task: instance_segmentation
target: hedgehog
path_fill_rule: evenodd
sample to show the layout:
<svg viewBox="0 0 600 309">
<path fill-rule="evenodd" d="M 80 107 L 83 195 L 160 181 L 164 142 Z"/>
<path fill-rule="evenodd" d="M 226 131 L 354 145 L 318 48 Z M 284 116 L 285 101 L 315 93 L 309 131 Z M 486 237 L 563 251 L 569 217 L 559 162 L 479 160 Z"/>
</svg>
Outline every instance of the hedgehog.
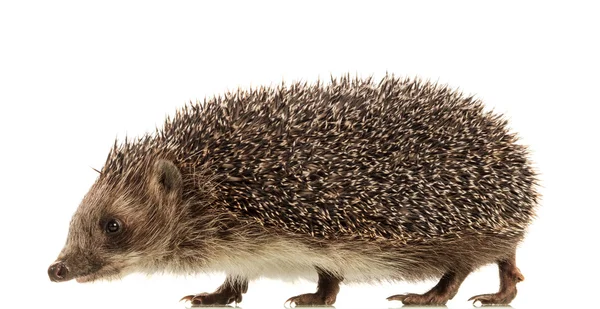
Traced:
<svg viewBox="0 0 600 309">
<path fill-rule="evenodd" d="M 224 272 L 227 278 L 214 292 L 184 296 L 194 306 L 240 303 L 250 281 L 259 278 L 318 278 L 317 291 L 288 298 L 285 305 L 333 305 L 342 283 L 362 282 L 440 280 L 428 292 L 392 295 L 388 299 L 412 305 L 442 305 L 454 297 L 464 279 L 477 268 L 494 263 L 499 267 L 500 289 L 496 293 L 477 295 L 469 300 L 483 304 L 509 304 L 517 294 L 516 284 L 525 279 L 516 265 L 516 250 L 534 217 L 538 199 L 536 173 L 530 161 L 528 149 L 509 128 L 505 117 L 485 108 L 479 99 L 446 86 L 416 78 L 399 78 L 389 74 L 379 81 L 346 75 L 327 82 L 303 82 L 241 89 L 183 106 L 155 132 L 114 144 L 98 177 L 72 217 L 66 244 L 48 271 L 51 281 L 60 282 L 75 279 L 80 282 L 119 278 L 132 272 L 188 274 L 208 272 Z"/>
</svg>

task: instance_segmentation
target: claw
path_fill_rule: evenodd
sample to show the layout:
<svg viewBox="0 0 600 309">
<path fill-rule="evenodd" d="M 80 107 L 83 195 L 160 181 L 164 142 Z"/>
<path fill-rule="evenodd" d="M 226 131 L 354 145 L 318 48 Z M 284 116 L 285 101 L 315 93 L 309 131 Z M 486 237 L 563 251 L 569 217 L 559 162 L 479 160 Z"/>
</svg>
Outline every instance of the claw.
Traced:
<svg viewBox="0 0 600 309">
<path fill-rule="evenodd" d="M 396 301 L 401 301 L 403 302 L 407 297 L 411 295 L 412 294 L 397 294 L 399 295 L 394 295 L 387 298 L 385 298 L 389 301 L 398 300 Z"/>
<path fill-rule="evenodd" d="M 205 297 L 210 295 L 211 294 L 204 292 L 206 293 L 201 293 L 197 295 L 194 296 L 191 302 L 194 306 L 202 305 L 206 302 L 204 298 L 207 298 Z"/>
<path fill-rule="evenodd" d="M 391 296 L 386 299 L 389 301 L 395 300 L 400 301 L 405 305 L 431 306 L 441 306 L 445 305 L 448 300 L 448 298 L 443 295 L 431 295 L 427 293 L 423 294 L 408 293 L 406 294 L 400 294 Z"/>
<path fill-rule="evenodd" d="M 477 307 L 476 303 L 479 302 L 481 306 L 490 305 L 504 305 L 509 303 L 515 296 L 510 294 L 504 293 L 497 293 L 495 294 L 483 294 L 474 296 L 468 299 L 469 301 L 473 301 L 473 305 Z"/>
<path fill-rule="evenodd" d="M 405 294 L 400 294 L 391 296 L 387 298 L 388 301 L 392 301 L 395 300 L 400 301 L 405 305 L 421 305 L 426 304 L 428 305 L 429 300 L 423 300 L 424 296 L 420 294 L 409 293 Z"/>
<path fill-rule="evenodd" d="M 485 305 L 489 300 L 489 298 L 490 294 L 484 294 L 480 295 L 477 295 L 472 297 L 468 299 L 468 301 L 472 301 L 474 307 L 479 307 Z M 481 303 L 480 304 L 480 306 L 477 305 L 477 302 Z"/>
<path fill-rule="evenodd" d="M 335 296 L 331 297 L 323 297 L 322 295 L 315 293 L 309 293 L 307 294 L 303 294 L 295 296 L 290 298 L 284 302 L 284 307 L 289 308 L 293 308 L 301 306 L 313 306 L 328 307 L 332 307 L 332 305 L 335 301 Z"/>
<path fill-rule="evenodd" d="M 231 295 L 215 293 L 208 293 L 204 292 L 206 293 L 202 293 L 195 295 L 191 295 L 185 296 L 179 300 L 181 301 L 187 301 L 191 303 L 192 307 L 198 306 L 213 305 L 227 305 L 234 302 L 236 303 L 240 303 L 242 299 L 242 295 Z"/>
<path fill-rule="evenodd" d="M 298 297 L 291 297 L 284 302 L 284 307 L 287 308 L 295 308 L 297 306 L 296 302 L 296 298 Z M 293 305 L 295 306 L 292 306 Z"/>
</svg>

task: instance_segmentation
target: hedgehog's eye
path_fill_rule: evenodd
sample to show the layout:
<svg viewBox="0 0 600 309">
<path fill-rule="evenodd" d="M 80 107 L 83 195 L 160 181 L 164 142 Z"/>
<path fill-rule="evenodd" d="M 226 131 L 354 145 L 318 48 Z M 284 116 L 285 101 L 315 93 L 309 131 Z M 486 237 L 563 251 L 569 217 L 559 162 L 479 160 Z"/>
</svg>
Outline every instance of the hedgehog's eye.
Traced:
<svg viewBox="0 0 600 309">
<path fill-rule="evenodd" d="M 121 231 L 121 223 L 119 220 L 115 219 L 110 219 L 112 220 L 107 221 L 104 228 L 106 233 L 109 234 L 115 234 Z"/>
</svg>

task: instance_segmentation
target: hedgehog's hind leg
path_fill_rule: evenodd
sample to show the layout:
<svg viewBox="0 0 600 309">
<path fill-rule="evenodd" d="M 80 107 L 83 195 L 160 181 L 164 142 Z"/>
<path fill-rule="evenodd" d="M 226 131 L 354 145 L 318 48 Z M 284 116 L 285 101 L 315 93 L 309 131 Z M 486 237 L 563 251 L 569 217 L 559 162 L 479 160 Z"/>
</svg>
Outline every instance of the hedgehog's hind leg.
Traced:
<svg viewBox="0 0 600 309">
<path fill-rule="evenodd" d="M 387 298 L 389 300 L 399 300 L 405 305 L 445 305 L 447 301 L 453 298 L 456 294 L 461 284 L 470 272 L 462 270 L 460 271 L 450 271 L 445 273 L 440 280 L 437 285 L 427 292 L 423 294 L 404 294 L 394 295 Z"/>
<path fill-rule="evenodd" d="M 186 300 L 191 302 L 192 306 L 219 305 L 226 305 L 234 302 L 239 304 L 242 300 L 242 294 L 246 293 L 248 288 L 248 280 L 244 278 L 228 275 L 223 284 L 213 293 L 202 293 L 195 295 L 190 295 L 183 297 L 180 301 Z"/>
<path fill-rule="evenodd" d="M 343 279 L 336 276 L 324 270 L 317 268 L 318 280 L 317 292 L 311 293 L 303 294 L 289 298 L 284 304 L 289 305 L 295 304 L 297 306 L 308 306 L 331 305 L 335 303 L 337 295 L 340 289 L 339 284 Z"/>
<path fill-rule="evenodd" d="M 517 293 L 516 284 L 519 282 L 524 280 L 524 277 L 516 266 L 515 254 L 514 253 L 506 259 L 499 260 L 497 263 L 499 268 L 500 282 L 500 291 L 494 294 L 484 294 L 475 296 L 470 298 L 474 303 L 478 301 L 483 305 L 503 305 L 508 304 L 515 298 Z"/>
</svg>

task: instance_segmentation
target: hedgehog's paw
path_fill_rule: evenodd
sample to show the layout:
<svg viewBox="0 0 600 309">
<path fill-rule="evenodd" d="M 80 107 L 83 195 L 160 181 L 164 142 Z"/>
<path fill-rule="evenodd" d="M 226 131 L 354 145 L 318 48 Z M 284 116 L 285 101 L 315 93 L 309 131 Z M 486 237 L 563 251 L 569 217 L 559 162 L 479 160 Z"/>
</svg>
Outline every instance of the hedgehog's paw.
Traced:
<svg viewBox="0 0 600 309">
<path fill-rule="evenodd" d="M 410 293 L 406 294 L 400 294 L 391 296 L 386 299 L 390 301 L 395 300 L 401 301 L 405 305 L 414 305 L 425 306 L 423 305 L 432 306 L 440 306 L 445 305 L 448 300 L 448 298 L 441 295 L 427 293 L 425 294 L 417 294 Z"/>
<path fill-rule="evenodd" d="M 496 294 L 484 294 L 471 297 L 468 301 L 473 301 L 474 306 L 478 302 L 482 305 L 506 305 L 510 303 L 514 299 L 516 295 L 516 289 L 514 293 L 511 291 L 495 293 Z"/>
<path fill-rule="evenodd" d="M 285 307 L 290 308 L 293 306 L 330 306 L 334 304 L 336 299 L 336 295 L 330 296 L 332 295 L 324 295 L 321 293 L 306 293 L 308 294 L 303 294 L 289 298 L 284 304 Z"/>
<path fill-rule="evenodd" d="M 180 301 L 186 301 L 190 302 L 192 306 L 204 306 L 211 305 L 209 306 L 218 305 L 227 305 L 233 303 L 240 303 L 242 299 L 242 294 L 240 293 L 236 294 L 215 292 L 216 293 L 200 293 L 200 294 L 184 296 Z"/>
</svg>

